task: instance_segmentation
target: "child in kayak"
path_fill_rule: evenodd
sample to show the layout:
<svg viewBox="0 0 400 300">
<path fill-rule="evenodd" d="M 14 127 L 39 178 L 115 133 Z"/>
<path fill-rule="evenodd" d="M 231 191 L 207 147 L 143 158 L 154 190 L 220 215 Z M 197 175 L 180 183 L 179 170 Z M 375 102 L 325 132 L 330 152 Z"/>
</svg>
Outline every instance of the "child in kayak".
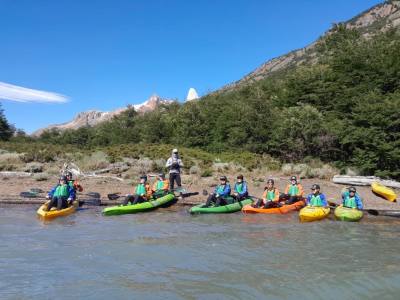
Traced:
<svg viewBox="0 0 400 300">
<path fill-rule="evenodd" d="M 320 192 L 320 186 L 317 184 L 313 184 L 311 188 L 312 193 L 309 194 L 306 199 L 306 204 L 307 206 L 320 207 L 324 207 L 328 206 L 327 200 L 325 195 Z"/>
<path fill-rule="evenodd" d="M 67 181 L 69 185 L 73 188 L 75 193 L 74 200 L 76 200 L 76 191 L 83 192 L 83 188 L 79 183 L 77 180 L 73 180 L 73 176 L 72 172 L 68 171 L 66 174 Z"/>
<path fill-rule="evenodd" d="M 230 185 L 227 181 L 227 180 L 226 176 L 221 176 L 220 179 L 220 183 L 215 189 L 214 193 L 210 194 L 208 198 L 206 203 L 204 207 L 208 207 L 213 203 L 217 206 L 229 204 L 228 203 L 227 199 L 230 195 L 231 189 Z"/>
<path fill-rule="evenodd" d="M 290 181 L 290 183 L 286 186 L 285 193 L 280 196 L 280 200 L 286 200 L 285 204 L 292 204 L 296 202 L 300 201 L 304 199 L 304 191 L 302 185 L 297 182 L 297 177 L 295 176 L 291 176 Z"/>
<path fill-rule="evenodd" d="M 247 198 L 248 196 L 248 190 L 246 181 L 243 180 L 243 174 L 242 176 L 241 174 L 237 176 L 237 180 L 234 186 L 234 191 L 233 195 L 232 195 L 235 200 L 239 202 Z"/>
<path fill-rule="evenodd" d="M 140 177 L 140 181 L 138 185 L 136 186 L 134 195 L 126 195 L 126 197 L 123 203 L 123 205 L 128 205 L 128 203 L 135 204 L 142 203 L 147 201 L 151 198 L 152 194 L 151 188 L 148 182 L 147 181 L 147 177 L 148 176 L 144 175 Z"/>
<path fill-rule="evenodd" d="M 352 186 L 348 188 L 348 191 L 343 192 L 342 195 L 342 203 L 343 207 L 354 208 L 359 209 L 359 210 L 363 209 L 363 205 L 362 200 L 360 196 L 357 192 L 355 187 Z"/>
<path fill-rule="evenodd" d="M 57 207 L 57 211 L 68 207 L 68 201 L 71 205 L 75 197 L 75 192 L 73 188 L 68 184 L 66 176 L 61 176 L 59 179 L 59 183 L 51 189 L 51 190 L 46 197 L 47 199 L 51 199 L 47 206 L 46 210 L 49 211 L 53 207 Z"/>
<path fill-rule="evenodd" d="M 267 182 L 267 186 L 265 187 L 263 195 L 262 194 L 262 199 L 260 199 L 252 206 L 256 208 L 260 208 L 263 203 L 264 207 L 265 208 L 269 208 L 280 207 L 279 198 L 279 190 L 274 185 L 274 180 L 272 179 L 268 179 Z"/>
<path fill-rule="evenodd" d="M 167 194 L 169 190 L 169 181 L 165 179 L 165 175 L 164 173 L 160 173 L 157 178 L 157 181 L 153 184 L 152 191 L 152 197 L 155 199 L 159 198 Z"/>
</svg>

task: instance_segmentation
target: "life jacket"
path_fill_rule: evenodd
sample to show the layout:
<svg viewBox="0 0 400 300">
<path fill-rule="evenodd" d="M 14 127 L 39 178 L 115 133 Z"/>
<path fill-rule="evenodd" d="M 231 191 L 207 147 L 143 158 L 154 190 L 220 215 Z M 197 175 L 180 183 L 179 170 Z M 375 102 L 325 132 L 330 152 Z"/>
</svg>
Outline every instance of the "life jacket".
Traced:
<svg viewBox="0 0 400 300">
<path fill-rule="evenodd" d="M 344 206 L 347 207 L 353 208 L 357 208 L 356 199 L 355 197 L 351 197 L 348 195 L 347 195 L 344 200 Z"/>
<path fill-rule="evenodd" d="M 218 185 L 216 189 L 216 193 L 219 194 L 220 194 L 224 193 L 225 187 L 226 189 L 227 184 L 223 185 Z"/>
<path fill-rule="evenodd" d="M 298 195 L 299 192 L 299 188 L 297 184 L 295 185 L 291 185 L 290 184 L 288 193 L 290 196 L 294 196 Z"/>
<path fill-rule="evenodd" d="M 153 187 L 153 191 L 159 191 L 168 190 L 169 188 L 169 181 L 167 180 L 158 180 L 154 183 Z"/>
<path fill-rule="evenodd" d="M 67 184 L 59 184 L 56 189 L 53 195 L 53 197 L 69 197 L 70 193 L 69 192 L 69 185 Z"/>
<path fill-rule="evenodd" d="M 320 194 L 316 195 L 318 196 L 312 195 L 309 203 L 312 206 L 316 206 L 320 207 L 324 205 L 322 205 L 322 200 L 320 196 Z"/>
<path fill-rule="evenodd" d="M 263 196 L 263 197 L 267 202 L 272 201 L 276 201 L 277 199 L 277 195 L 279 195 L 279 193 L 278 189 L 274 187 L 273 190 L 271 190 L 265 189 Z"/>
<path fill-rule="evenodd" d="M 143 195 L 148 198 L 149 197 L 152 195 L 151 189 L 149 184 L 147 183 L 141 184 L 143 183 L 139 183 L 136 187 L 135 192 L 136 195 Z"/>
<path fill-rule="evenodd" d="M 237 193 L 242 194 L 244 193 L 244 185 L 246 184 L 245 181 L 243 181 L 240 183 L 236 182 L 234 188 Z"/>
</svg>

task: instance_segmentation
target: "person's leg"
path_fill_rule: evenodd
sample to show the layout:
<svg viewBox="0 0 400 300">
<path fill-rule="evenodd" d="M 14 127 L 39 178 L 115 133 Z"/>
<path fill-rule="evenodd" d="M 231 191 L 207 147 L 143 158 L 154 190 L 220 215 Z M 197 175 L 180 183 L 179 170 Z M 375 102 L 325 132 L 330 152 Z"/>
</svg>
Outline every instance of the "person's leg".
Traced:
<svg viewBox="0 0 400 300">
<path fill-rule="evenodd" d="M 57 210 L 60 210 L 67 207 L 68 203 L 67 205 L 67 201 L 66 197 L 58 197 L 57 200 Z"/>
<path fill-rule="evenodd" d="M 277 202 L 271 201 L 269 201 L 265 203 L 264 208 L 268 209 L 269 208 L 274 208 L 279 207 L 279 204 Z"/>
<path fill-rule="evenodd" d="M 137 195 L 135 195 L 134 200 L 132 204 L 137 204 L 142 203 L 147 201 L 147 199 L 141 196 Z"/>
<path fill-rule="evenodd" d="M 221 205 L 223 206 L 228 204 L 227 199 L 226 199 L 222 197 L 218 197 L 216 200 L 216 202 L 215 206 L 221 206 Z"/>
<path fill-rule="evenodd" d="M 290 205 L 291 204 L 292 204 L 301 200 L 301 197 L 297 196 L 291 196 L 285 203 Z"/>
<path fill-rule="evenodd" d="M 175 175 L 174 173 L 170 173 L 169 176 L 169 186 L 170 190 L 173 190 L 174 189 L 174 185 Z"/>
<path fill-rule="evenodd" d="M 252 205 L 254 208 L 258 208 L 262 205 L 263 201 L 263 199 L 258 199 L 256 203 Z"/>
<path fill-rule="evenodd" d="M 177 176 L 175 177 L 176 181 L 178 187 L 181 187 L 181 178 L 179 173 L 175 175 Z"/>
<path fill-rule="evenodd" d="M 124 200 L 122 204 L 125 206 L 128 205 L 129 202 L 132 203 L 134 199 L 134 196 L 132 195 L 127 195 Z"/>
<path fill-rule="evenodd" d="M 281 193 L 279 197 L 279 201 L 282 201 L 289 200 L 290 196 L 291 195 L 287 194 Z"/>
<path fill-rule="evenodd" d="M 57 197 L 53 197 L 50 201 L 48 205 L 47 206 L 47 211 L 50 211 L 52 207 L 56 206 L 57 201 Z"/>
<path fill-rule="evenodd" d="M 208 207 L 212 204 L 210 203 L 215 203 L 216 199 L 215 194 L 210 194 L 208 198 L 207 199 L 205 206 L 206 207 Z"/>
</svg>

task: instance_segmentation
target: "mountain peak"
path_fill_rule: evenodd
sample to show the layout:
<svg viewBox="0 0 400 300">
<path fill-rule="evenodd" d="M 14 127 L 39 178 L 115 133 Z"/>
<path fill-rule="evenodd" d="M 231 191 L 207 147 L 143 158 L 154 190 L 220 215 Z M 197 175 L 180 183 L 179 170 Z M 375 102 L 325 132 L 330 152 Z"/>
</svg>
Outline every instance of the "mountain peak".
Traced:
<svg viewBox="0 0 400 300">
<path fill-rule="evenodd" d="M 139 113 L 144 113 L 155 110 L 158 105 L 164 104 L 169 104 L 173 102 L 172 100 L 164 99 L 157 95 L 158 94 L 153 94 L 150 98 L 141 104 L 134 105 L 116 109 L 116 110 L 108 112 L 104 112 L 96 110 L 91 110 L 83 112 L 78 113 L 73 120 L 65 123 L 52 125 L 38 130 L 32 133 L 33 136 L 40 136 L 45 130 L 58 129 L 58 130 L 77 129 L 81 127 L 90 126 L 94 126 L 100 123 L 111 120 L 115 116 L 119 115 L 130 107 L 133 107 Z"/>
<path fill-rule="evenodd" d="M 193 88 L 190 88 L 187 95 L 186 100 L 186 101 L 190 101 L 195 100 L 199 98 L 197 91 Z"/>
</svg>

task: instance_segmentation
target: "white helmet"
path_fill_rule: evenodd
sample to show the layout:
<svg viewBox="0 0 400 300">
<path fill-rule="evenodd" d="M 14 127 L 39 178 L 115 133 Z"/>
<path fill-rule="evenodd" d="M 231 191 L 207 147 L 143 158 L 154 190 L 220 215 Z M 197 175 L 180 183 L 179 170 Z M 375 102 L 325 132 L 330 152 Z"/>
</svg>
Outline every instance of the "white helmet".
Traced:
<svg viewBox="0 0 400 300">
<path fill-rule="evenodd" d="M 172 153 L 178 153 L 178 148 L 177 150 L 176 148 L 172 150 Z"/>
</svg>

